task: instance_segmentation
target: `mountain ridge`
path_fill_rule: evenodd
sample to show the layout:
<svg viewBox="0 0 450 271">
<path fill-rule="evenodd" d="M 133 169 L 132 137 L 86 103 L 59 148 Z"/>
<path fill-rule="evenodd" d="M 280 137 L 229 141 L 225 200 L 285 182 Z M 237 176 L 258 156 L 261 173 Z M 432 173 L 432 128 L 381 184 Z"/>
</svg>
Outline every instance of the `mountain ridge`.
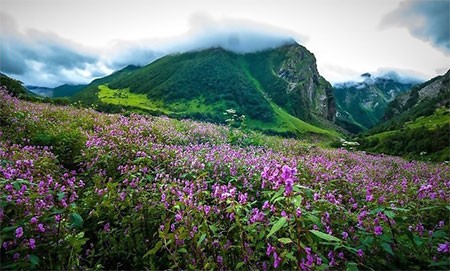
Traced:
<svg viewBox="0 0 450 271">
<path fill-rule="evenodd" d="M 336 84 L 333 87 L 333 92 L 336 100 L 337 110 L 337 115 L 336 122 L 343 127 L 355 134 L 365 131 L 382 121 L 384 113 L 389 103 L 395 99 L 400 94 L 408 92 L 416 83 L 412 81 L 408 82 L 392 78 L 381 76 L 373 76 L 369 73 L 365 73 L 361 75 L 362 81 L 353 81 Z"/>
<path fill-rule="evenodd" d="M 96 79 L 72 99 L 80 100 L 86 104 L 98 104 L 102 108 L 110 109 L 122 105 L 119 96 L 135 97 L 137 103 L 126 102 L 128 106 L 134 106 L 155 113 L 161 113 L 179 117 L 185 117 L 216 122 L 224 122 L 223 112 L 228 109 L 235 109 L 239 115 L 246 115 L 250 127 L 268 131 L 294 134 L 309 132 L 316 129 L 301 127 L 297 127 L 299 122 L 319 127 L 325 133 L 333 124 L 335 108 L 331 85 L 318 72 L 314 55 L 304 47 L 298 44 L 288 44 L 275 49 L 270 49 L 255 53 L 239 54 L 218 47 L 205 50 L 174 54 L 163 57 L 142 67 L 125 68 L 104 78 Z"/>
<path fill-rule="evenodd" d="M 413 158 L 428 159 L 435 161 L 450 161 L 450 70 L 443 75 L 438 76 L 414 87 L 408 92 L 399 96 L 390 103 L 387 108 L 383 118 L 384 122 L 374 127 L 361 136 L 357 139 L 361 144 L 361 149 L 367 150 L 373 152 L 381 152 L 394 155 L 409 156 Z"/>
</svg>

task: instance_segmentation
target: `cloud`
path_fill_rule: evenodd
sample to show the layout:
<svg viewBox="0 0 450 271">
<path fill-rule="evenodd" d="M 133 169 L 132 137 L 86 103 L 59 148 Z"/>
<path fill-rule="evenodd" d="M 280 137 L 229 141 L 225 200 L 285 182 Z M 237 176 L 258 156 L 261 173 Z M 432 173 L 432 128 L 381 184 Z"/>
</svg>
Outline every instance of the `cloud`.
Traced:
<svg viewBox="0 0 450 271">
<path fill-rule="evenodd" d="M 91 78 L 86 78 L 82 75 L 86 73 L 88 67 L 97 64 L 99 60 L 94 52 L 80 45 L 67 40 L 55 34 L 32 29 L 28 29 L 21 31 L 14 20 L 7 14 L 0 12 L 0 33 L 2 37 L 0 44 L 0 70 L 29 84 L 52 86 L 77 81 L 87 82 Z"/>
<path fill-rule="evenodd" d="M 399 26 L 406 27 L 412 35 L 418 38 L 432 43 L 437 48 L 447 54 L 450 54 L 450 2 L 447 0 L 410 0 L 401 2 L 398 8 L 384 17 L 381 23 L 381 27 L 392 26 Z"/>
<path fill-rule="evenodd" d="M 190 28 L 185 34 L 163 39 L 145 39 L 136 41 L 116 40 L 111 42 L 107 48 L 88 48 L 53 33 L 40 31 L 35 29 L 20 29 L 14 19 L 7 14 L 0 11 L 0 32 L 2 39 L 0 43 L 0 71 L 12 76 L 30 85 L 47 86 L 56 86 L 67 83 L 88 83 L 95 78 L 103 76 L 131 64 L 142 66 L 168 54 L 219 47 L 239 53 L 248 53 L 276 47 L 296 41 L 305 41 L 306 37 L 280 28 L 248 20 L 232 19 L 226 19 L 216 20 L 203 13 L 198 13 L 191 17 Z"/>
<path fill-rule="evenodd" d="M 179 50 L 188 49 L 195 50 L 216 47 L 220 47 L 238 53 L 249 53 L 278 47 L 288 43 L 299 42 L 304 42 L 308 39 L 306 37 L 282 28 L 249 20 L 237 19 L 226 19 L 216 20 L 203 13 L 198 13 L 191 16 L 190 25 L 190 29 L 182 40 L 181 45 L 174 48 Z"/>
<path fill-rule="evenodd" d="M 381 68 L 374 72 L 373 76 L 376 78 L 391 79 L 391 80 L 405 84 L 416 84 L 424 82 L 427 78 L 422 75 L 410 70 L 404 70 L 388 68 Z"/>
</svg>

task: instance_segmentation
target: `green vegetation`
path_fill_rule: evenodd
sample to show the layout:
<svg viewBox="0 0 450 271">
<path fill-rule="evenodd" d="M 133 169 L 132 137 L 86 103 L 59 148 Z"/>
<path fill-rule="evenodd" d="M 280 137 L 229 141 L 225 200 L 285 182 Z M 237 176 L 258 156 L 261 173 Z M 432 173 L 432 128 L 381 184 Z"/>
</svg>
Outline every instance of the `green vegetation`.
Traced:
<svg viewBox="0 0 450 271">
<path fill-rule="evenodd" d="M 98 96 L 101 102 L 110 104 L 137 107 L 144 109 L 153 110 L 161 110 L 163 107 L 162 103 L 153 102 L 147 99 L 147 96 L 144 94 L 140 94 L 130 93 L 129 88 L 125 89 L 111 89 L 106 85 L 101 85 L 97 87 L 99 88 Z"/>
<path fill-rule="evenodd" d="M 361 148 L 369 151 L 385 153 L 419 159 L 427 159 L 435 161 L 450 161 L 450 114 L 448 108 L 442 107 L 437 109 L 433 115 L 419 117 L 413 121 L 406 122 L 400 129 L 391 130 L 359 138 L 358 140 L 361 144 Z"/>
<path fill-rule="evenodd" d="M 16 97 L 24 98 L 28 96 L 35 97 L 37 96 L 33 94 L 33 93 L 29 91 L 24 87 L 22 82 L 18 80 L 13 79 L 1 73 L 0 74 L 0 84 L 1 86 L 5 86 L 12 95 Z"/>
<path fill-rule="evenodd" d="M 166 56 L 142 68 L 128 67 L 102 79 L 96 80 L 71 99 L 75 101 L 80 101 L 86 106 L 95 105 L 98 110 L 109 112 L 119 112 L 123 109 L 154 114 L 162 114 L 177 118 L 190 118 L 218 123 L 225 123 L 224 111 L 228 109 L 236 110 L 237 114 L 246 116 L 248 128 L 274 134 L 280 134 L 288 136 L 304 136 L 309 133 L 322 135 L 326 137 L 337 137 L 337 133 L 330 131 L 336 128 L 326 121 L 327 115 L 316 101 L 326 94 L 326 89 L 331 89 L 326 81 L 318 76 L 313 55 L 300 45 L 288 45 L 280 48 L 258 53 L 241 55 L 219 48 Z M 280 69 L 284 72 L 283 78 L 277 74 Z M 293 89 L 288 90 L 289 84 L 297 84 Z M 310 77 L 316 78 L 311 82 Z"/>
<path fill-rule="evenodd" d="M 450 71 L 444 76 L 440 76 L 433 79 L 416 87 L 410 92 L 399 97 L 389 104 L 385 115 L 386 121 L 370 130 L 366 133 L 359 136 L 356 140 L 361 143 L 360 149 L 366 150 L 372 152 L 379 152 L 411 158 L 436 161 L 450 161 Z"/>
<path fill-rule="evenodd" d="M 53 89 L 53 93 L 52 97 L 68 97 L 73 96 L 77 93 L 79 92 L 87 86 L 85 85 L 74 85 L 64 84 Z"/>
<path fill-rule="evenodd" d="M 294 139 L 269 136 L 245 130 L 246 121 L 233 110 L 226 111 L 229 126 L 237 126 L 241 129 L 207 123 L 135 114 L 102 114 L 91 109 L 28 102 L 13 97 L 0 86 L 0 269 L 7 270 L 428 270 L 448 270 L 450 249 L 449 200 L 450 167 L 446 164 L 424 163 L 383 155 L 373 155 L 341 149 L 326 149 Z M 101 92 L 126 95 L 103 86 Z"/>
</svg>

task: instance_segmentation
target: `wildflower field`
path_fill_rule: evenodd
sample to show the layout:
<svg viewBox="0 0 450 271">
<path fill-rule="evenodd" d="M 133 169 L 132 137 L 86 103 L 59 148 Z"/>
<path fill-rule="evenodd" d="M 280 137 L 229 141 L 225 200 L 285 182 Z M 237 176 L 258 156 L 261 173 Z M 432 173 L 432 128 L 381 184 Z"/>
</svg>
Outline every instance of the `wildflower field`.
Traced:
<svg viewBox="0 0 450 271">
<path fill-rule="evenodd" d="M 339 149 L 323 149 L 298 140 L 266 136 L 205 123 L 131 114 L 102 114 L 93 110 L 22 101 L 10 96 L 5 89 L 0 89 L 0 219 L 1 269 L 54 269 L 223 270 L 309 270 L 450 269 L 450 169 L 448 165 L 408 161 L 395 157 L 367 154 Z"/>
</svg>

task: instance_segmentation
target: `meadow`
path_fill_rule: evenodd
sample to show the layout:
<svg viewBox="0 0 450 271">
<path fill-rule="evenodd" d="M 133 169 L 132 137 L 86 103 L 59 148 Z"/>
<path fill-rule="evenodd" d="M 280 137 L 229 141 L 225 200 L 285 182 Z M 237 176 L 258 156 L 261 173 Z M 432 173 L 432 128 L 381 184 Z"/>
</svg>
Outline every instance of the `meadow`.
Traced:
<svg viewBox="0 0 450 271">
<path fill-rule="evenodd" d="M 134 114 L 105 114 L 89 109 L 23 101 L 13 97 L 2 87 L 0 93 L 0 221 L 1 269 L 80 269 L 84 270 L 123 269 L 155 270 L 172 269 L 197 270 L 309 270 L 450 269 L 450 168 L 448 164 L 411 161 L 396 157 L 339 149 L 325 149 L 304 141 L 264 135 L 259 133 L 206 123 Z"/>
</svg>

